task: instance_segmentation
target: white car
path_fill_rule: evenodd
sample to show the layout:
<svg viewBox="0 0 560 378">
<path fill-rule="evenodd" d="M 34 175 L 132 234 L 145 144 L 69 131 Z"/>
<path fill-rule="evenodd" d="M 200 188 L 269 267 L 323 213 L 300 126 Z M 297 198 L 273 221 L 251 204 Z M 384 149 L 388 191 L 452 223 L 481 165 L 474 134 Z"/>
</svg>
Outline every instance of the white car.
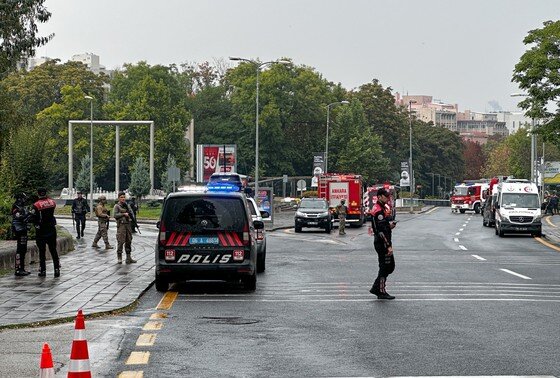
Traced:
<svg viewBox="0 0 560 378">
<path fill-rule="evenodd" d="M 257 229 L 257 272 L 261 272 L 265 271 L 266 249 L 266 234 L 264 229 Z M 257 220 L 262 222 L 263 218 L 267 218 L 271 215 L 267 211 L 261 210 L 257 207 L 256 201 L 252 198 L 248 197 L 248 202 L 249 208 L 253 221 Z"/>
</svg>

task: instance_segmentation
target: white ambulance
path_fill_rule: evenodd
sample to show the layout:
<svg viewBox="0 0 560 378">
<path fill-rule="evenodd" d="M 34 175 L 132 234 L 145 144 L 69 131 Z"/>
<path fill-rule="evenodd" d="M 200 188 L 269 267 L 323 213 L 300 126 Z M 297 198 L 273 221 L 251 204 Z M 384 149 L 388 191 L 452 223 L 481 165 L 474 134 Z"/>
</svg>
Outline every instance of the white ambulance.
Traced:
<svg viewBox="0 0 560 378">
<path fill-rule="evenodd" d="M 497 185 L 497 197 L 495 207 L 495 221 L 496 235 L 502 236 L 506 233 L 529 233 L 535 236 L 541 236 L 542 232 L 540 201 L 537 185 L 527 180 L 515 179 L 504 181 Z"/>
</svg>

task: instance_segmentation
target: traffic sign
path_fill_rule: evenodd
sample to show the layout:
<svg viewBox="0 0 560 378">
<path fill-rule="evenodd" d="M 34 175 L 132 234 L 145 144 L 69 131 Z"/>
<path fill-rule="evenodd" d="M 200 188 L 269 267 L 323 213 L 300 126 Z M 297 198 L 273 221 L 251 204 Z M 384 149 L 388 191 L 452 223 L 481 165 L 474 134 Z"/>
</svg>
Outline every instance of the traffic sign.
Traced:
<svg viewBox="0 0 560 378">
<path fill-rule="evenodd" d="M 297 189 L 302 191 L 306 189 L 306 184 L 305 180 L 300 179 L 300 180 L 297 181 Z"/>
</svg>

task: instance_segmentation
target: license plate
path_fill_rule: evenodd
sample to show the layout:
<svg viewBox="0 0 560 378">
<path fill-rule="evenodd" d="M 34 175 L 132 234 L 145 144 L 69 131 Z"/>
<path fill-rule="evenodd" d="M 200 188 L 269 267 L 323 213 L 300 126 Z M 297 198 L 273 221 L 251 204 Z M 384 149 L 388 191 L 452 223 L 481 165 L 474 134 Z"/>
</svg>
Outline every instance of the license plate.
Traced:
<svg viewBox="0 0 560 378">
<path fill-rule="evenodd" d="M 190 240 L 189 238 L 189 242 L 191 245 L 195 245 L 210 244 L 215 245 L 219 244 L 219 238 L 217 237 L 203 236 L 191 236 Z"/>
<path fill-rule="evenodd" d="M 308 225 L 318 225 L 318 222 L 308 222 Z"/>
<path fill-rule="evenodd" d="M 517 227 L 516 230 L 519 231 L 526 231 L 529 229 L 525 227 Z"/>
</svg>

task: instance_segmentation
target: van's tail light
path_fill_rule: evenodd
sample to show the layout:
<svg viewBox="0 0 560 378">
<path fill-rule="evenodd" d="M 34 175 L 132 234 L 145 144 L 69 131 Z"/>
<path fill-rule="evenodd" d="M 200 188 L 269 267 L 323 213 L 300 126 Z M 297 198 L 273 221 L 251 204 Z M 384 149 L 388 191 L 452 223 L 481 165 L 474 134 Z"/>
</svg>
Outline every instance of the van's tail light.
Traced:
<svg viewBox="0 0 560 378">
<path fill-rule="evenodd" d="M 257 230 L 257 240 L 264 240 L 264 235 L 263 230 L 259 230 L 261 229 Z"/>
<path fill-rule="evenodd" d="M 166 230 L 165 225 L 163 221 L 162 220 L 160 224 L 159 241 L 161 245 L 165 245 L 166 243 Z"/>
<path fill-rule="evenodd" d="M 243 241 L 243 245 L 250 245 L 251 240 L 250 239 L 249 227 L 248 223 L 245 223 L 243 230 L 242 241 Z"/>
</svg>

